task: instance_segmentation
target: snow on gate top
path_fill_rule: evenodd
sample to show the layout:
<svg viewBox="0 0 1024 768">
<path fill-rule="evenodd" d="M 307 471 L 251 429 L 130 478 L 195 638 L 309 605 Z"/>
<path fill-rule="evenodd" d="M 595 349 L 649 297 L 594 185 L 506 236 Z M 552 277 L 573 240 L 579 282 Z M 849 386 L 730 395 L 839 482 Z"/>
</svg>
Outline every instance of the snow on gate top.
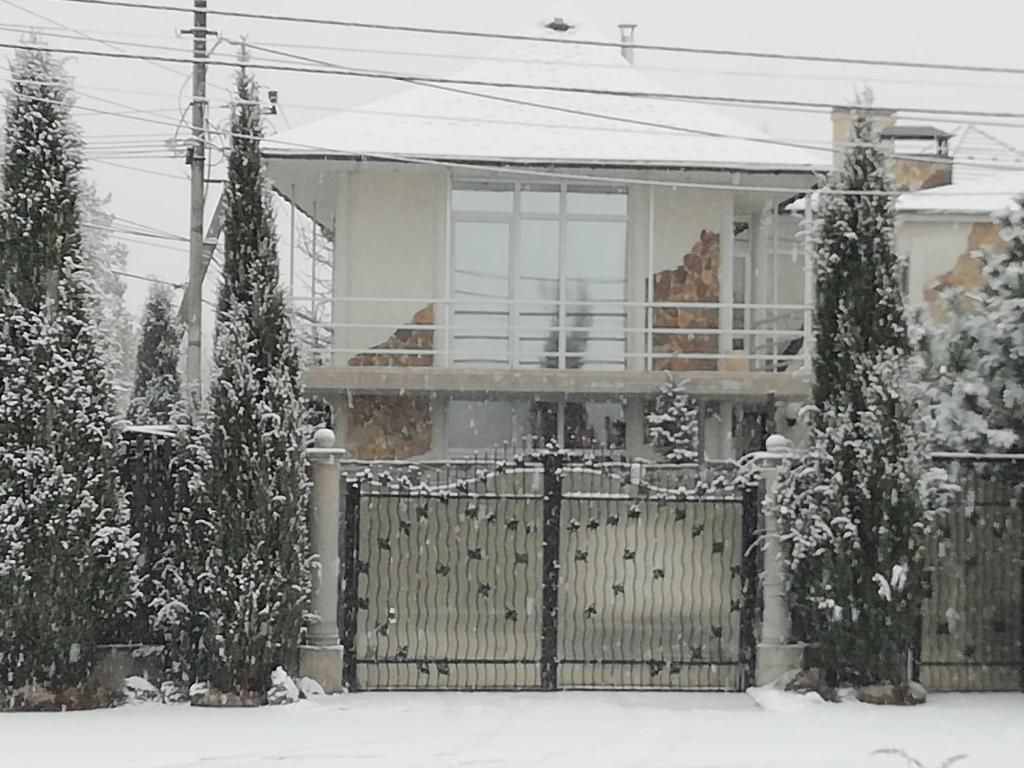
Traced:
<svg viewBox="0 0 1024 768">
<path fill-rule="evenodd" d="M 762 132 L 705 105 L 668 98 L 672 92 L 634 68 L 623 58 L 618 44 L 608 39 L 571 3 L 562 3 L 550 13 L 573 27 L 564 32 L 550 30 L 539 24 L 521 31 L 524 35 L 551 39 L 510 42 L 449 79 L 463 81 L 513 83 L 524 88 L 458 84 L 416 84 L 402 92 L 266 139 L 263 152 L 269 157 L 399 160 L 409 159 L 567 165 L 805 172 L 829 166 L 829 157 L 778 142 Z M 544 90 L 537 86 L 651 94 L 642 97 Z M 570 39 L 612 43 L 604 46 L 566 44 Z"/>
</svg>

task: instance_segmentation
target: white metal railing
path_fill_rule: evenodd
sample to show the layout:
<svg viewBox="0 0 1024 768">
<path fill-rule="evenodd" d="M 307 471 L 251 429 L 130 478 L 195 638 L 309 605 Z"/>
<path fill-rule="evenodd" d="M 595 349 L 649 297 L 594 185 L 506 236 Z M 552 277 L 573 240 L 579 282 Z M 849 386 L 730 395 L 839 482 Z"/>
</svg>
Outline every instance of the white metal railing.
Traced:
<svg viewBox="0 0 1024 768">
<path fill-rule="evenodd" d="M 778 372 L 800 368 L 809 363 L 811 306 L 800 304 L 778 304 L 600 300 L 513 300 L 501 298 L 332 297 L 298 298 L 293 301 L 304 306 L 319 302 L 330 321 L 312 323 L 323 344 L 316 349 L 320 360 L 333 360 L 333 365 L 414 365 L 439 367 L 578 368 L 597 370 L 652 370 L 689 369 Z M 750 320 L 745 327 L 721 327 L 723 314 L 741 310 Z M 430 308 L 430 322 L 413 322 L 416 315 Z"/>
</svg>

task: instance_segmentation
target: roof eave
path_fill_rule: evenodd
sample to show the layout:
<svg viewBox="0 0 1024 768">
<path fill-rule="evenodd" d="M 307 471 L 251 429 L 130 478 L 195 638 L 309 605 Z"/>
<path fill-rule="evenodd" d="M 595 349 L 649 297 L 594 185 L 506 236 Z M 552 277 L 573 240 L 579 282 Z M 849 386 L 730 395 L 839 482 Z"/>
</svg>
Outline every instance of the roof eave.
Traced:
<svg viewBox="0 0 1024 768">
<path fill-rule="evenodd" d="M 298 152 L 263 150 L 263 158 L 270 160 L 290 160 L 397 163 L 404 164 L 430 164 L 458 166 L 465 165 L 484 167 L 512 166 L 522 168 L 582 168 L 616 170 L 695 171 L 709 171 L 778 174 L 814 174 L 828 172 L 830 165 L 801 164 L 703 163 L 692 161 L 644 161 L 548 158 L 453 157 L 447 156 L 386 157 L 358 153 Z"/>
</svg>

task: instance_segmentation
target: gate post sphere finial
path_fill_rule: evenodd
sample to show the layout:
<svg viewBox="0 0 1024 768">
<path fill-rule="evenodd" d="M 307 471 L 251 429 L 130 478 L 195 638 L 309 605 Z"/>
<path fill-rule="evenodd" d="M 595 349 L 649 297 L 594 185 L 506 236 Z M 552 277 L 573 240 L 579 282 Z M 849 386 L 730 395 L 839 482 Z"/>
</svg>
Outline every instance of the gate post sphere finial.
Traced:
<svg viewBox="0 0 1024 768">
<path fill-rule="evenodd" d="M 766 440 L 765 446 L 767 451 L 771 453 L 784 453 L 792 449 L 793 446 L 791 441 L 781 434 L 771 434 Z"/>
<path fill-rule="evenodd" d="M 328 428 L 321 428 L 316 431 L 313 438 L 314 447 L 325 449 L 334 448 L 336 444 L 336 437 L 334 431 Z"/>
</svg>

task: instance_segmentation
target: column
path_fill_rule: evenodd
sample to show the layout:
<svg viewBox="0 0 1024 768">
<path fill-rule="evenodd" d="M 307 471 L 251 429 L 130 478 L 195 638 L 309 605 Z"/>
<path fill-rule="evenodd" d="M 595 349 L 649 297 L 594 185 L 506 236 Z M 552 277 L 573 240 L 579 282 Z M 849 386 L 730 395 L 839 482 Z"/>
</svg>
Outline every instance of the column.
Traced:
<svg viewBox="0 0 1024 768">
<path fill-rule="evenodd" d="M 338 607 L 339 567 L 339 543 L 341 500 L 341 474 L 336 459 L 345 452 L 335 447 L 335 435 L 331 429 L 321 429 L 314 435 L 314 447 L 307 452 L 311 467 L 312 490 L 309 529 L 311 548 L 320 563 L 313 577 L 312 609 L 316 616 L 308 635 L 308 644 L 299 648 L 299 675 L 313 679 L 329 694 L 344 691 L 342 671 L 344 649 L 339 644 Z"/>
<path fill-rule="evenodd" d="M 791 622 L 787 591 L 784 555 L 778 524 L 770 504 L 763 504 L 762 508 L 764 520 L 763 555 L 763 606 L 761 636 L 757 651 L 756 685 L 769 685 L 790 672 L 801 669 L 803 661 L 803 645 L 791 643 Z M 792 453 L 792 444 L 783 436 L 775 434 L 767 439 L 767 451 L 759 455 L 766 498 L 771 498 L 784 459 Z"/>
<path fill-rule="evenodd" d="M 719 313 L 719 338 L 718 350 L 721 358 L 725 358 L 732 354 L 733 326 L 733 259 L 734 195 L 730 192 L 725 195 L 722 201 L 719 243 L 719 259 L 718 282 L 720 308 Z M 726 370 L 725 359 L 720 359 L 717 369 Z"/>
</svg>

